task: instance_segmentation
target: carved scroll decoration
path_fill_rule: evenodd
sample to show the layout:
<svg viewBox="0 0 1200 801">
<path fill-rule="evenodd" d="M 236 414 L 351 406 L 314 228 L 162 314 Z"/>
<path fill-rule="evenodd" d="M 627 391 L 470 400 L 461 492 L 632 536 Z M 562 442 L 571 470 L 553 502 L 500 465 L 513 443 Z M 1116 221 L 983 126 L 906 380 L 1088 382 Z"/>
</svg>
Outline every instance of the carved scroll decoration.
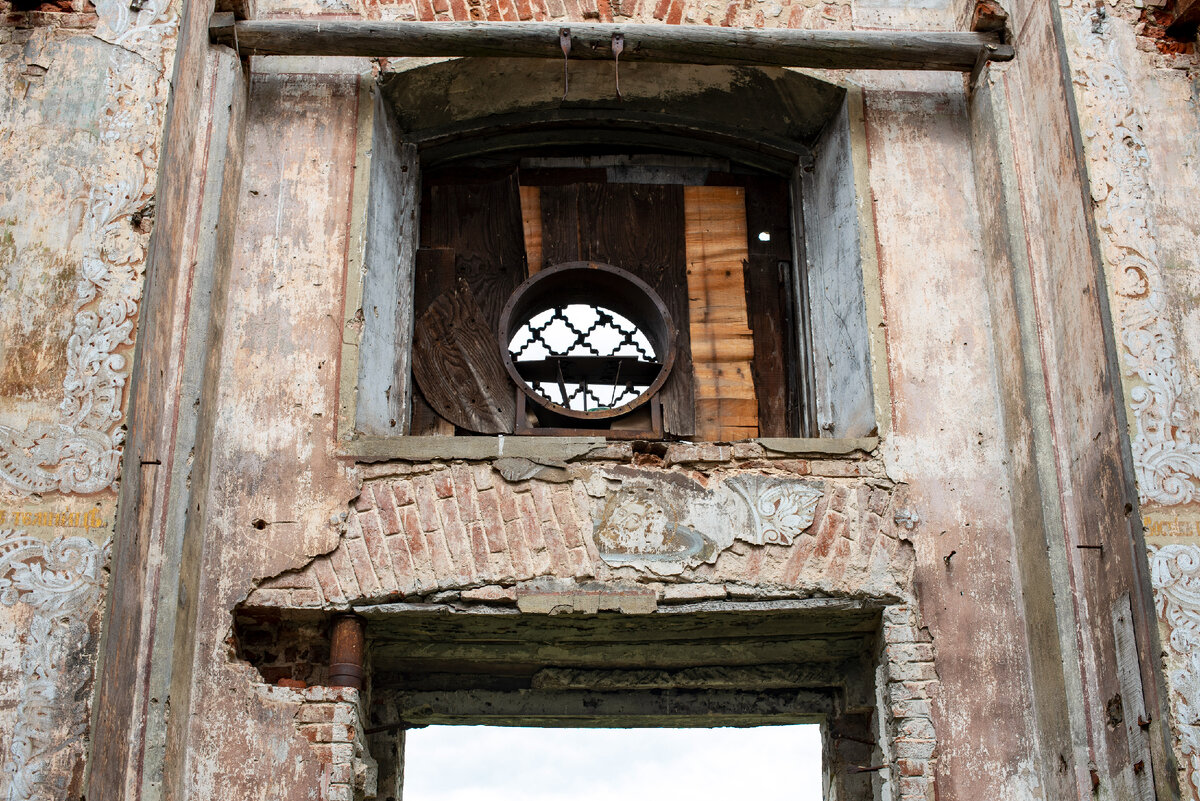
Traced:
<svg viewBox="0 0 1200 801">
<path fill-rule="evenodd" d="M 727 482 L 747 503 L 754 528 L 751 536 L 741 537 L 754 544 L 770 544 L 791 545 L 795 538 L 813 523 L 817 504 L 823 492 L 815 486 L 757 476 L 742 476 Z"/>
<path fill-rule="evenodd" d="M 73 750 L 82 758 L 88 720 L 88 692 L 82 692 L 92 681 L 92 664 L 78 655 L 90 653 L 92 635 L 90 619 L 98 605 L 102 585 L 101 568 L 107 558 L 107 548 L 82 537 L 59 538 L 49 543 L 8 530 L 0 531 L 0 605 L 26 604 L 33 612 L 20 663 L 21 686 L 11 743 L 2 768 L 9 781 L 6 798 L 11 801 L 60 796 L 62 792 L 48 786 L 48 770 L 54 757 Z"/>
<path fill-rule="evenodd" d="M 117 479 L 124 436 L 121 424 L 129 362 L 127 355 L 139 308 L 147 237 L 131 223 L 152 202 L 156 179 L 159 142 L 168 95 L 178 15 L 169 0 L 149 0 L 132 4 L 118 0 L 97 0 L 98 23 L 96 37 L 118 46 L 107 74 L 105 103 L 97 121 L 99 140 L 93 161 L 98 174 L 86 184 L 80 202 L 84 204 L 83 254 L 76 281 L 73 328 L 67 346 L 63 398 L 56 421 L 32 420 L 26 427 L 0 426 L 0 481 L 20 495 L 51 492 L 92 493 L 111 488 Z M 117 67 L 117 52 L 131 51 L 155 68 L 152 82 Z"/>
<path fill-rule="evenodd" d="M 1076 0 L 1064 0 L 1061 4 L 1067 36 L 1074 39 L 1070 54 L 1075 94 L 1078 101 L 1096 221 L 1103 257 L 1116 297 L 1117 321 L 1134 420 L 1131 445 L 1141 501 L 1173 506 L 1200 500 L 1200 444 L 1194 440 L 1195 413 L 1184 400 L 1183 378 L 1178 363 L 1176 337 L 1167 318 L 1163 274 L 1157 250 L 1157 230 L 1149 203 L 1153 194 L 1148 174 L 1150 157 L 1144 140 L 1140 100 L 1134 93 L 1123 53 L 1133 46 L 1127 42 L 1123 48 L 1120 36 L 1133 34 L 1110 24 L 1103 6 Z"/>
<path fill-rule="evenodd" d="M 1170 701 L 1177 737 L 1176 746 L 1182 761 L 1181 769 L 1194 794 L 1200 798 L 1200 546 L 1189 544 L 1172 544 L 1150 549 L 1151 578 L 1158 616 L 1167 629 L 1167 665 L 1170 684 Z"/>
</svg>

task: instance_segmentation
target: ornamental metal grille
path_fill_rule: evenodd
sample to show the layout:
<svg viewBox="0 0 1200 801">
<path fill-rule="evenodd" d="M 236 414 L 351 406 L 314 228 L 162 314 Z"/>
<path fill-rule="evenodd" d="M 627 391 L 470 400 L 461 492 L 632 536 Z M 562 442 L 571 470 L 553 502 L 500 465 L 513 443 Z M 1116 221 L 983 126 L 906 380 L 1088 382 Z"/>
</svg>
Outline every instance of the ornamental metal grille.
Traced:
<svg viewBox="0 0 1200 801">
<path fill-rule="evenodd" d="M 592 304 L 571 304 L 542 310 L 517 330 L 508 345 L 509 352 L 523 379 L 537 394 L 551 402 L 578 411 L 587 412 L 608 410 L 635 400 L 647 390 L 662 366 L 648 338 L 632 321 L 608 309 Z"/>
</svg>

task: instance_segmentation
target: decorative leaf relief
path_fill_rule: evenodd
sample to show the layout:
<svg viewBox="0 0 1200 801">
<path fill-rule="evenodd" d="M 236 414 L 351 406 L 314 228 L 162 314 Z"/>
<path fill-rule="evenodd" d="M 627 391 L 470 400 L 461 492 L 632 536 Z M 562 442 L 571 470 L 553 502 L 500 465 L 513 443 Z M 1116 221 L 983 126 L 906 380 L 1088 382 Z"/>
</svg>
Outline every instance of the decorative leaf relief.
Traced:
<svg viewBox="0 0 1200 801">
<path fill-rule="evenodd" d="M 3 772 L 8 779 L 7 800 L 15 801 L 62 796 L 62 791 L 48 785 L 50 762 L 64 752 L 75 751 L 81 759 L 88 718 L 88 694 L 81 691 L 91 682 L 91 663 L 78 655 L 89 652 L 92 637 L 90 619 L 99 605 L 103 568 L 109 549 L 82 537 L 61 537 L 49 543 L 8 530 L 0 531 L 0 605 L 27 604 L 33 611 L 21 659 L 21 697 L 15 712 L 15 724 Z"/>
<path fill-rule="evenodd" d="M 98 119 L 100 145 L 94 160 L 97 176 L 84 191 L 84 249 L 75 290 L 75 312 L 65 360 L 67 366 L 58 421 L 34 420 L 24 427 L 0 426 L 0 481 L 15 493 L 93 493 L 111 488 L 117 480 L 124 436 L 121 426 L 129 360 L 141 293 L 147 234 L 137 229 L 131 221 L 152 199 L 155 185 L 159 140 L 166 105 L 177 15 L 170 0 L 134 3 L 101 0 L 96 4 L 100 22 L 96 35 L 134 53 L 157 67 L 152 80 L 142 71 L 127 72 L 111 65 L 106 79 L 107 95 Z"/>
<path fill-rule="evenodd" d="M 1157 251 L 1157 232 L 1149 202 L 1153 195 L 1149 177 L 1149 153 L 1143 137 L 1142 114 L 1135 99 L 1120 40 L 1102 7 L 1077 0 L 1062 0 L 1061 5 L 1069 36 L 1073 35 L 1071 61 L 1075 94 L 1079 102 L 1089 175 L 1102 254 L 1116 297 L 1116 311 L 1126 376 L 1132 385 L 1128 391 L 1135 422 L 1131 445 L 1141 501 L 1168 506 L 1200 501 L 1200 445 L 1194 439 L 1195 414 L 1184 399 L 1183 376 L 1178 364 L 1175 334 L 1167 319 L 1163 274 Z"/>
<path fill-rule="evenodd" d="M 1158 616 L 1168 629 L 1166 664 L 1170 688 L 1170 700 L 1177 738 L 1176 746 L 1183 763 L 1182 770 L 1196 797 L 1200 797 L 1200 546 L 1189 544 L 1173 544 L 1150 549 L 1151 578 Z"/>
</svg>

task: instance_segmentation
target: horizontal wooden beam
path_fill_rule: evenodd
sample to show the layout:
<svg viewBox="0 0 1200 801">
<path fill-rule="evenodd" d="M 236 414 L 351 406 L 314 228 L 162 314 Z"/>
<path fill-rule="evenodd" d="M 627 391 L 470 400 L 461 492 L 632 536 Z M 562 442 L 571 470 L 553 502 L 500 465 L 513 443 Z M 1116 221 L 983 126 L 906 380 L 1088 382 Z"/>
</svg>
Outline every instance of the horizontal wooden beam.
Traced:
<svg viewBox="0 0 1200 801">
<path fill-rule="evenodd" d="M 560 32 L 568 32 L 571 59 L 612 60 L 614 35 L 623 37 L 622 61 L 694 64 L 855 69 L 969 71 L 982 60 L 1011 60 L 1015 51 L 995 33 L 736 29 L 701 25 L 503 23 L 497 22 L 385 22 L 365 20 L 234 20 L 232 13 L 217 13 L 210 20 L 210 37 L 214 42 L 236 48 L 243 55 L 395 57 L 474 57 L 563 59 Z"/>
<path fill-rule="evenodd" d="M 542 692 L 531 690 L 500 692 L 477 690 L 450 692 L 381 692 L 375 703 L 379 716 L 396 722 L 372 727 L 372 731 L 433 725 L 484 725 L 572 727 L 708 727 L 821 722 L 835 712 L 835 693 L 801 689 L 782 692 L 742 692 L 718 690 L 691 692 L 667 690 L 655 692 Z"/>
</svg>

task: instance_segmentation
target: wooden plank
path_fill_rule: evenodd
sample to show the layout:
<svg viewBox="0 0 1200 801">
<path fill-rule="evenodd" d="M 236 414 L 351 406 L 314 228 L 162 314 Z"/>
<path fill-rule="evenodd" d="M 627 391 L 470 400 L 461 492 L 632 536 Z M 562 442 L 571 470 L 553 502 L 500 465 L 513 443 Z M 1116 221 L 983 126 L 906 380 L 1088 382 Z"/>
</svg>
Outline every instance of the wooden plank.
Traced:
<svg viewBox="0 0 1200 801">
<path fill-rule="evenodd" d="M 789 187 L 785 181 L 773 177 L 751 178 L 746 181 L 747 248 L 749 253 L 743 270 L 748 318 L 754 341 L 753 376 L 759 403 L 759 435 L 774 437 L 795 435 L 799 430 L 795 398 L 798 394 L 796 379 L 798 371 L 788 366 L 795 364 L 794 337 L 788 333 L 793 320 L 791 287 L 787 272 L 779 266 L 793 260 L 789 208 Z"/>
<path fill-rule="evenodd" d="M 455 276 L 467 282 L 478 304 L 491 339 L 494 343 L 501 309 L 511 294 L 527 275 L 522 229 L 520 197 L 515 170 L 498 179 L 474 184 L 444 183 L 430 186 L 427 246 L 448 247 L 455 251 Z"/>
<path fill-rule="evenodd" d="M 681 186 L 588 183 L 565 186 L 542 186 L 543 253 L 547 265 L 574 260 L 594 260 L 618 266 L 641 278 L 659 294 L 674 320 L 677 332 L 677 358 L 671 374 L 661 391 L 665 432 L 679 436 L 691 436 L 694 432 L 690 346 L 683 223 L 683 195 Z"/>
<path fill-rule="evenodd" d="M 467 281 L 460 278 L 455 291 L 441 295 L 418 320 L 414 338 L 413 373 L 425 399 L 438 414 L 461 428 L 482 434 L 512 433 L 515 413 L 513 387 L 502 363 L 492 327 L 488 325 Z"/>
<path fill-rule="evenodd" d="M 694 433 L 693 402 L 693 385 L 686 285 L 682 188 L 677 186 L 586 184 L 580 186 L 579 213 L 584 257 L 622 267 L 643 280 L 659 294 L 675 322 L 677 338 L 677 357 L 670 376 L 660 392 L 663 406 L 664 431 L 677 436 L 690 436 Z"/>
<path fill-rule="evenodd" d="M 541 188 L 541 221 L 543 262 L 547 266 L 583 259 L 579 237 L 580 224 L 579 217 L 578 185 L 565 185 L 563 186 L 545 186 Z"/>
<path fill-rule="evenodd" d="M 707 690 L 703 691 L 668 690 L 612 692 L 515 690 L 470 690 L 450 691 L 383 692 L 378 704 L 391 711 L 398 728 L 446 724 L 476 724 L 530 726 L 630 727 L 643 726 L 698 726 L 746 725 L 765 722 L 819 722 L 835 712 L 834 692 L 817 689 L 795 689 L 776 691 Z"/>
<path fill-rule="evenodd" d="M 543 261 L 542 240 L 541 189 L 535 186 L 523 186 L 519 187 L 523 235 L 528 275 L 532 275 L 546 266 Z"/>
<path fill-rule="evenodd" d="M 724 28 L 706 25 L 590 24 L 570 24 L 571 59 L 611 60 L 613 34 L 619 32 L 624 36 L 623 61 L 842 69 L 935 70 L 970 71 L 980 58 L 1002 61 L 1013 58 L 1013 47 L 1001 43 L 998 33 L 906 31 L 902 32 Z M 210 37 L 214 42 L 238 49 L 243 55 L 298 55 L 380 57 L 431 57 L 562 58 L 558 23 L 392 22 L 365 20 L 254 20 L 234 22 L 232 14 L 214 14 L 210 22 Z"/>
<path fill-rule="evenodd" d="M 687 285 L 690 308 L 690 337 L 695 380 L 696 436 L 708 440 L 739 440 L 758 436 L 758 405 L 753 376 L 754 342 L 747 315 L 744 270 L 748 252 L 744 188 L 728 186 L 684 186 Z"/>
</svg>

